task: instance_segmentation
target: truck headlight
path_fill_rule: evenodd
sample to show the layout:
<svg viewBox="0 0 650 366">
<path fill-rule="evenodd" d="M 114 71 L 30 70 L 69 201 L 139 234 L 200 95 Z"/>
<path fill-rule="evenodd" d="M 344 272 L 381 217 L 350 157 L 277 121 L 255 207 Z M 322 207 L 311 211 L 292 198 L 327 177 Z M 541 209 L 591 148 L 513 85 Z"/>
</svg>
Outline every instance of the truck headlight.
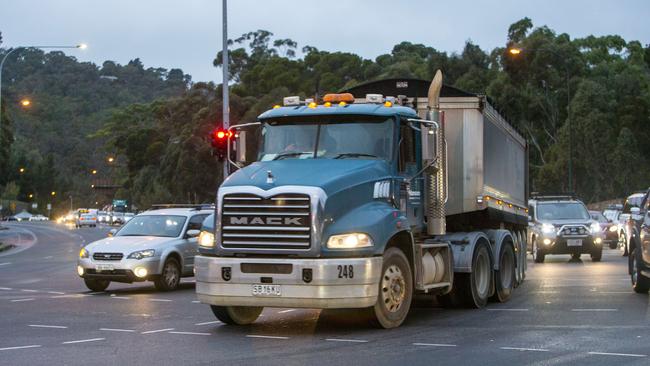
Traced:
<svg viewBox="0 0 650 366">
<path fill-rule="evenodd" d="M 204 247 L 210 247 L 208 248 L 214 247 L 215 242 L 213 233 L 208 231 L 201 231 L 198 240 L 199 246 Z"/>
<path fill-rule="evenodd" d="M 155 250 L 151 249 L 146 250 L 138 251 L 132 253 L 128 255 L 127 259 L 136 259 L 138 260 L 149 257 L 153 257 L 155 253 Z"/>
<path fill-rule="evenodd" d="M 84 248 L 82 248 L 79 253 L 79 258 L 83 259 L 88 258 L 89 258 L 89 252 Z"/>
<path fill-rule="evenodd" d="M 591 232 L 594 233 L 598 233 L 602 231 L 600 224 L 596 223 L 592 223 L 590 227 Z"/>
<path fill-rule="evenodd" d="M 546 234 L 554 233 L 555 231 L 556 230 L 554 225 L 550 224 L 542 224 L 541 229 L 542 232 Z"/>
<path fill-rule="evenodd" d="M 356 248 L 360 248 L 373 246 L 372 240 L 367 234 L 363 233 L 350 233 L 348 234 L 336 235 L 330 236 L 330 237 L 327 243 L 327 248 L 337 249 Z"/>
</svg>

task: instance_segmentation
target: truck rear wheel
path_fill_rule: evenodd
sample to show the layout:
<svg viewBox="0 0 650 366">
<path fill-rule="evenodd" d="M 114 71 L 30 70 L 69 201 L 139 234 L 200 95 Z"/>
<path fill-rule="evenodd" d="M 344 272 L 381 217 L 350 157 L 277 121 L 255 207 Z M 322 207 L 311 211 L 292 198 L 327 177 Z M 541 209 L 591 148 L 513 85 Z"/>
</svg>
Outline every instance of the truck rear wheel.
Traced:
<svg viewBox="0 0 650 366">
<path fill-rule="evenodd" d="M 410 308 L 413 292 L 412 273 L 408 260 L 403 252 L 399 249 L 395 247 L 391 247 L 383 254 L 382 276 L 379 282 L 379 292 L 376 304 L 374 306 L 367 309 L 370 317 L 370 321 L 373 326 L 387 329 L 397 327 L 402 324 L 406 318 Z"/>
<path fill-rule="evenodd" d="M 506 243 L 499 254 L 499 270 L 494 272 L 495 289 L 495 293 L 492 297 L 492 300 L 503 303 L 508 301 L 511 296 L 515 281 L 515 259 L 513 247 L 510 243 Z"/>
<path fill-rule="evenodd" d="M 256 321 L 256 320 L 264 309 L 263 307 L 247 307 L 225 306 L 219 306 L 211 305 L 211 309 L 216 318 L 226 324 L 233 325 L 249 325 Z"/>
<path fill-rule="evenodd" d="M 455 286 L 456 296 L 461 304 L 467 307 L 476 308 L 483 308 L 487 303 L 492 285 L 492 267 L 488 248 L 486 244 L 482 242 L 478 242 L 474 250 L 472 261 L 472 273 L 461 273 L 455 274 Z"/>
</svg>

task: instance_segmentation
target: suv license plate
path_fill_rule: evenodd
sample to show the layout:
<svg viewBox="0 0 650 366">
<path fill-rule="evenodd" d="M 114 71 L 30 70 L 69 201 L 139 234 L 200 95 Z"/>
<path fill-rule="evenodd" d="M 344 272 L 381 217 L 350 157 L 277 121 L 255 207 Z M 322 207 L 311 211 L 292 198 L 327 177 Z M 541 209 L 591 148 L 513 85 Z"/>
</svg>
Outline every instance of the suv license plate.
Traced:
<svg viewBox="0 0 650 366">
<path fill-rule="evenodd" d="M 567 246 L 582 246 L 582 239 L 567 239 Z"/>
<path fill-rule="evenodd" d="M 252 295 L 255 296 L 281 296 L 281 286 L 279 285 L 271 285 L 255 284 L 257 285 L 252 285 Z"/>
<path fill-rule="evenodd" d="M 114 270 L 114 266 L 113 265 L 101 264 L 100 265 L 96 265 L 96 270 L 97 272 L 108 271 L 112 271 Z"/>
</svg>

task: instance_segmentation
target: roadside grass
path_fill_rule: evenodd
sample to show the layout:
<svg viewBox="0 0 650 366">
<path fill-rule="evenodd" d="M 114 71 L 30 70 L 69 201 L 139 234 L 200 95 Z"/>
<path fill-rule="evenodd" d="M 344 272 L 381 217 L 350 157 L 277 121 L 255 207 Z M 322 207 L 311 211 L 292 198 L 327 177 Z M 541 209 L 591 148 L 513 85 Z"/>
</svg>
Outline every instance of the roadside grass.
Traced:
<svg viewBox="0 0 650 366">
<path fill-rule="evenodd" d="M 15 246 L 10 244 L 5 244 L 1 242 L 0 243 L 0 252 L 2 252 L 13 248 Z"/>
</svg>

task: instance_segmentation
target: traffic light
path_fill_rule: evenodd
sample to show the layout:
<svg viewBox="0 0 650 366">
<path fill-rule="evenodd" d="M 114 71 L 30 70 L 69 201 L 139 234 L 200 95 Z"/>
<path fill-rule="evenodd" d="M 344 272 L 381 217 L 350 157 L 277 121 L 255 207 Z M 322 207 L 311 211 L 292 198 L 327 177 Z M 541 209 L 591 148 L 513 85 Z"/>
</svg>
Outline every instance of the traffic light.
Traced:
<svg viewBox="0 0 650 366">
<path fill-rule="evenodd" d="M 218 158 L 218 160 L 223 162 L 227 158 L 228 141 L 232 136 L 232 132 L 221 128 L 219 128 L 212 131 L 212 136 L 211 141 L 213 149 L 214 147 L 215 154 Z"/>
</svg>

